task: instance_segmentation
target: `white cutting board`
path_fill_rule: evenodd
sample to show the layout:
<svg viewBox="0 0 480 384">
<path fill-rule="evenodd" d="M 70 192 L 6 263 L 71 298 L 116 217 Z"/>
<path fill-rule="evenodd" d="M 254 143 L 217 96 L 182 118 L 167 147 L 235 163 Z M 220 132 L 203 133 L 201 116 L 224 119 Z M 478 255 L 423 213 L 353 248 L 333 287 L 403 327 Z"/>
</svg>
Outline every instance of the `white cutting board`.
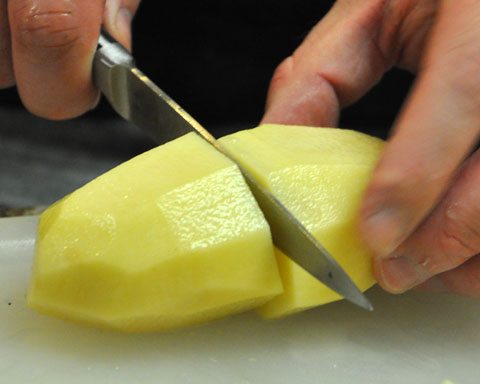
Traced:
<svg viewBox="0 0 480 384">
<path fill-rule="evenodd" d="M 345 302 L 332 304 L 280 321 L 266 322 L 249 313 L 203 326 L 165 334 L 128 335 L 105 332 L 75 325 L 40 315 L 25 307 L 25 298 L 32 261 L 35 220 L 22 218 L 18 219 L 0 219 L 0 384 L 47 383 L 100 383 L 104 384 L 139 383 L 274 384 L 292 383 L 349 384 L 480 384 L 480 302 L 456 297 L 410 293 L 402 296 L 392 296 L 374 288 L 368 294 L 376 308 L 371 314 Z"/>
</svg>

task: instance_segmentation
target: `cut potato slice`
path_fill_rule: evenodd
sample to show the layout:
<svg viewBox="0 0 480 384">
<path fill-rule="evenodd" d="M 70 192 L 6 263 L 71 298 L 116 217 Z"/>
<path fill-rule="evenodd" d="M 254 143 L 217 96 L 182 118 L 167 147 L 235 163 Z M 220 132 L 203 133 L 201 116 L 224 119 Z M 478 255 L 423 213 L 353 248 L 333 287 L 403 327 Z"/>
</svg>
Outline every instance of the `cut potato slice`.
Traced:
<svg viewBox="0 0 480 384">
<path fill-rule="evenodd" d="M 357 215 L 362 195 L 383 145 L 381 140 L 353 131 L 337 129 L 294 126 L 263 125 L 255 129 L 239 132 L 221 139 L 221 142 L 235 159 L 247 169 L 288 208 L 325 247 L 352 278 L 361 290 L 365 290 L 372 286 L 375 282 L 371 269 L 371 256 L 359 236 L 357 228 Z M 340 296 L 318 281 L 284 255 L 281 251 L 277 250 L 276 254 L 285 291 L 258 310 L 264 318 L 276 318 L 340 299 Z"/>
<path fill-rule="evenodd" d="M 33 276 L 28 298 L 29 305 L 43 312 L 79 322 L 126 331 L 142 331 L 163 330 L 205 321 L 257 307 L 281 292 L 282 288 L 268 226 L 236 166 L 197 135 L 191 133 L 130 160 L 98 178 L 51 206 L 41 217 Z"/>
</svg>

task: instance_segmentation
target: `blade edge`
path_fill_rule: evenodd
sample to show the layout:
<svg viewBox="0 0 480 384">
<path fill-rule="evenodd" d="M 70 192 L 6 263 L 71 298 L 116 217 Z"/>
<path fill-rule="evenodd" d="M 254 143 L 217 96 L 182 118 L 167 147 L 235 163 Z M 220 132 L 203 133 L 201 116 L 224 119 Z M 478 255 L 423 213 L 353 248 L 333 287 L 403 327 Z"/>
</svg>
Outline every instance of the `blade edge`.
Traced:
<svg viewBox="0 0 480 384">
<path fill-rule="evenodd" d="M 111 84 L 117 84 L 119 89 L 112 88 L 112 93 L 117 96 L 116 100 L 110 100 L 113 104 L 118 103 L 123 109 L 122 116 L 146 131 L 160 144 L 172 140 L 190 132 L 195 132 L 221 152 L 239 167 L 270 226 L 272 234 L 272 239 L 276 246 L 295 262 L 318 280 L 351 302 L 368 310 L 373 310 L 372 305 L 337 262 L 291 213 L 269 192 L 258 184 L 251 174 L 241 167 L 233 157 L 219 144 L 215 138 L 190 115 L 136 67 L 131 68 L 117 67 L 117 71 L 111 73 L 112 79 Z"/>
</svg>

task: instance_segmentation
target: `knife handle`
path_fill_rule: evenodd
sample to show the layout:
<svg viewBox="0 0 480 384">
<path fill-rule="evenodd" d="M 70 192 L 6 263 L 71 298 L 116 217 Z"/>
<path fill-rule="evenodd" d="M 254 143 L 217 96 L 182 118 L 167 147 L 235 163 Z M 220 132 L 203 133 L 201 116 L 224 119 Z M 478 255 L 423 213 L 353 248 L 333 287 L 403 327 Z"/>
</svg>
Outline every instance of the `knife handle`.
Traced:
<svg viewBox="0 0 480 384">
<path fill-rule="evenodd" d="M 126 73 L 135 67 L 135 62 L 133 57 L 128 50 L 117 41 L 106 31 L 102 28 L 93 62 L 93 79 L 95 84 L 119 114 L 125 118 L 129 117 L 129 109 L 128 100 L 125 87 L 119 87 L 118 84 L 123 84 L 126 77 Z"/>
</svg>

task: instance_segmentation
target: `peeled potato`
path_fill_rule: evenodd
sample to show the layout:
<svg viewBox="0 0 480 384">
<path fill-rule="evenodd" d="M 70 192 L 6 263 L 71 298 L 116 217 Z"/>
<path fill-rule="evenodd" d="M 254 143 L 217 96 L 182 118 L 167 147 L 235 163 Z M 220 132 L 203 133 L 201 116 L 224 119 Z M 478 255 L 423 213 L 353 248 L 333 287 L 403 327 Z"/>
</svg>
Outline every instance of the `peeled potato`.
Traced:
<svg viewBox="0 0 480 384">
<path fill-rule="evenodd" d="M 277 318 L 336 300 L 340 297 L 315 279 L 273 247 L 268 225 L 236 165 L 195 134 L 191 133 L 143 154 L 113 169 L 51 206 L 41 217 L 34 268 L 28 298 L 28 305 L 45 313 L 81 323 L 129 332 L 165 330 L 207 321 L 254 308 L 265 318 Z M 338 261 L 361 289 L 366 290 L 374 283 L 370 255 L 357 232 L 357 216 L 361 197 L 383 145 L 380 140 L 349 130 L 271 125 L 264 125 L 222 138 L 220 142 L 232 157 L 246 168 L 290 210 Z"/>
<path fill-rule="evenodd" d="M 333 256 L 350 276 L 361 290 L 365 290 L 372 286 L 375 282 L 371 269 L 371 256 L 359 236 L 357 226 L 357 218 L 360 202 L 373 168 L 383 147 L 381 140 L 354 131 L 328 128 L 316 128 L 296 126 L 263 125 L 255 129 L 239 132 L 222 139 L 222 143 L 239 163 L 247 169 L 291 211 Z M 293 262 L 280 251 L 275 250 L 285 291 L 258 310 L 264 318 L 274 318 L 283 316 L 340 299 L 341 297 L 321 283 Z"/>
<path fill-rule="evenodd" d="M 79 322 L 126 331 L 143 331 L 164 330 L 211 320 L 258 306 L 282 291 L 281 285 L 268 226 L 236 166 L 196 134 L 191 133 L 130 160 L 93 181 L 50 207 L 41 217 L 37 242 L 36 259 L 28 301 L 30 306 L 48 314 Z"/>
</svg>

